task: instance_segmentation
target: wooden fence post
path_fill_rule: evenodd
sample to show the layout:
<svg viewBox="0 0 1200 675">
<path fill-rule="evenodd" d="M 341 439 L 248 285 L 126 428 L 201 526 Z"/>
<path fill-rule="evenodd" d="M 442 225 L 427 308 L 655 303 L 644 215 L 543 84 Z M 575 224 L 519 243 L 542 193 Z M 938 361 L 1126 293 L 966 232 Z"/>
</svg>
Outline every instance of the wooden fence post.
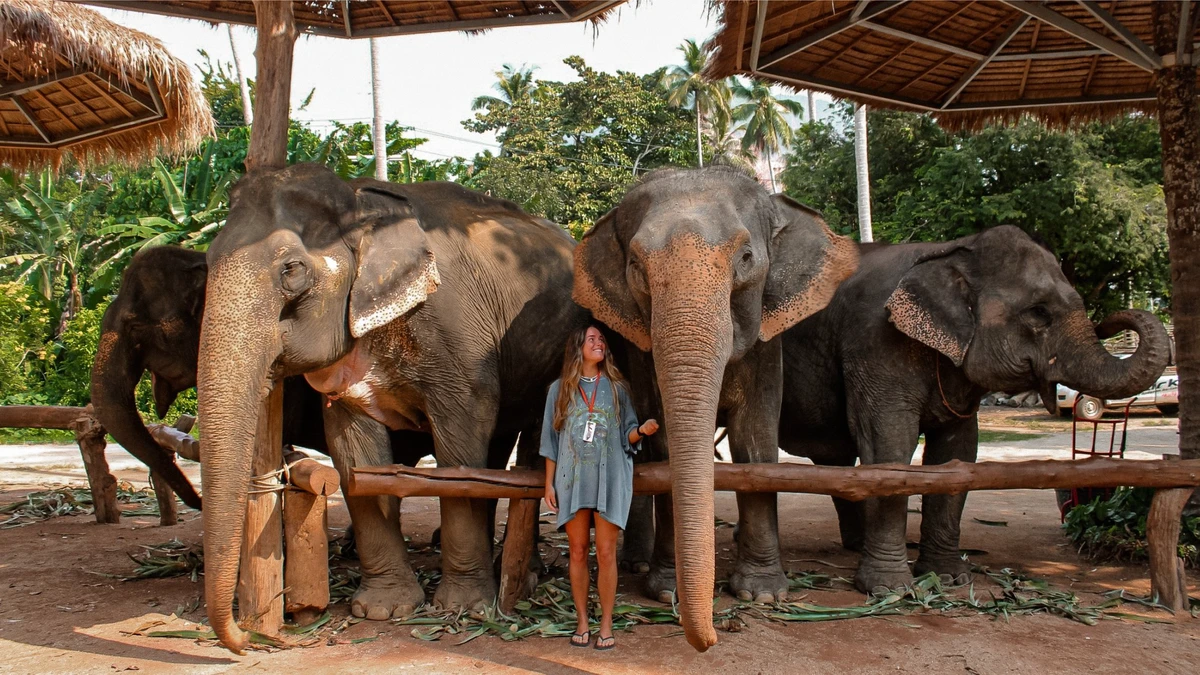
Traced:
<svg viewBox="0 0 1200 675">
<path fill-rule="evenodd" d="M 289 486 L 284 495 L 284 517 L 286 548 L 284 576 L 286 587 L 285 610 L 291 613 L 296 624 L 307 625 L 318 619 L 328 606 L 330 602 L 327 524 L 327 497 L 338 490 L 340 480 L 336 470 L 323 465 L 299 452 L 293 452 L 284 458 L 289 467 Z"/>
<path fill-rule="evenodd" d="M 1195 488 L 1158 489 L 1153 496 L 1147 520 L 1147 537 L 1152 594 L 1157 595 L 1160 603 L 1171 610 L 1179 618 L 1190 618 L 1184 562 L 1178 555 L 1178 545 L 1182 511 Z"/>
<path fill-rule="evenodd" d="M 106 431 L 91 414 L 90 405 L 86 412 L 75 420 L 72 427 L 85 467 L 92 496 L 95 516 L 98 523 L 118 523 L 120 516 L 117 500 L 117 482 L 110 472 L 105 455 L 106 441 Z"/>
<path fill-rule="evenodd" d="M 500 609 L 505 612 L 511 612 L 517 602 L 529 596 L 536 587 L 537 579 L 536 574 L 532 574 L 530 567 L 538 528 L 538 507 L 541 500 L 533 499 L 510 499 L 502 555 L 499 591 Z"/>
<path fill-rule="evenodd" d="M 281 482 L 277 480 L 268 481 L 260 479 L 252 482 L 247 504 L 247 511 L 238 584 L 239 624 L 245 629 L 269 635 L 277 635 L 284 619 L 283 584 L 283 542 L 281 496 Z M 252 475 L 260 478 L 282 468 L 282 412 L 283 382 L 276 381 L 258 417 Z"/>
</svg>

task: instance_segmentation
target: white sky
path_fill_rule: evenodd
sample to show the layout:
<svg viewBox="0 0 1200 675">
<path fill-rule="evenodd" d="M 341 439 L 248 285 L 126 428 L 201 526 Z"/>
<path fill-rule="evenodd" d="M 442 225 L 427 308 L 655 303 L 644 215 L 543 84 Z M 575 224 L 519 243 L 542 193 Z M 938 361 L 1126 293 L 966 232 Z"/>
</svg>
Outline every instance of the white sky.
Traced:
<svg viewBox="0 0 1200 675">
<path fill-rule="evenodd" d="M 644 73 L 682 60 L 677 48 L 687 38 L 703 41 L 716 30 L 715 17 L 707 16 L 705 0 L 657 0 L 625 5 L 594 33 L 590 23 L 500 28 L 473 37 L 459 32 L 390 37 L 380 40 L 384 117 L 418 129 L 413 133 L 430 139 L 417 153 L 430 159 L 459 154 L 468 158 L 494 143 L 493 136 L 469 133 L 459 122 L 471 118 L 470 102 L 479 95 L 494 93 L 495 73 L 505 63 L 537 66 L 536 77 L 563 81 L 573 79 L 573 71 L 561 62 L 569 55 L 581 55 L 591 67 L 605 71 L 623 70 Z M 292 90 L 293 117 L 324 131 L 331 121 L 369 121 L 371 110 L 369 41 L 302 36 L 296 43 Z M 163 41 L 172 54 L 193 66 L 202 60 L 197 50 L 206 50 L 215 61 L 231 62 L 232 54 L 225 26 L 213 27 L 208 23 L 141 13 L 98 8 L 100 12 L 120 24 L 143 31 Z M 253 78 L 255 34 L 250 27 L 235 27 L 234 32 L 243 66 Z M 296 109 L 313 87 L 317 92 L 306 111 Z"/>
</svg>

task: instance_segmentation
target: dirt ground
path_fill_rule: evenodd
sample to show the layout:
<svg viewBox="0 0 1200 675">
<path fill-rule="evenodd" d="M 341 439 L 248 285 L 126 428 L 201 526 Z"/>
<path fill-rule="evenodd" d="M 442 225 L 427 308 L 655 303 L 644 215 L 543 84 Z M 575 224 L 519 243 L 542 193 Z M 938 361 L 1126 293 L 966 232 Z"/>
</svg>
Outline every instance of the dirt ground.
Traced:
<svg viewBox="0 0 1200 675">
<path fill-rule="evenodd" d="M 703 655 L 692 651 L 674 626 L 642 626 L 617 634 L 618 649 L 605 653 L 571 648 L 566 639 L 529 638 L 512 643 L 485 636 L 459 646 L 455 636 L 431 643 L 412 638 L 411 627 L 361 621 L 318 646 L 235 656 L 211 643 L 132 635 L 154 621 L 166 622 L 154 629 L 195 629 L 204 616 L 202 584 L 179 578 L 123 582 L 105 575 L 125 576 L 133 572 L 129 554 L 174 538 L 197 544 L 202 536 L 198 512 L 183 509 L 180 524 L 163 529 L 152 516 L 127 517 L 118 525 L 97 525 L 90 516 L 61 517 L 0 533 L 0 672 L 167 672 L 286 671 L 332 672 L 365 667 L 379 672 L 596 673 L 650 672 L 823 673 L 1200 673 L 1200 620 L 1159 623 L 1112 619 L 1089 626 L 1052 615 L 1018 616 L 1006 620 L 980 616 L 921 614 L 817 623 L 779 623 L 753 618 L 738 632 L 718 631 L 720 643 Z M 1079 557 L 1061 534 L 1054 494 L 1049 491 L 976 492 L 968 500 L 961 543 L 975 563 L 995 569 L 1010 567 L 1079 594 L 1088 605 L 1100 602 L 1102 592 L 1117 588 L 1145 596 L 1150 588 L 1145 565 L 1094 565 Z M 856 555 L 840 549 L 834 512 L 827 498 L 807 495 L 780 495 L 780 522 L 785 566 L 791 571 L 816 571 L 851 577 Z M 435 569 L 438 555 L 428 544 L 438 521 L 437 500 L 419 497 L 403 502 L 403 519 L 418 568 Z M 60 469 L 0 474 L 0 503 L 7 504 L 46 484 L 63 483 L 72 473 Z M 1003 409 L 985 414 L 984 426 L 1029 429 L 1032 423 L 1060 424 L 1043 413 Z M 859 606 L 864 597 L 850 590 L 808 591 L 805 601 L 829 606 Z M 718 579 L 727 576 L 733 552 L 732 527 L 717 529 Z M 620 592 L 627 601 L 655 605 L 639 594 L 640 576 L 622 572 Z M 716 499 L 716 515 L 724 521 L 736 522 L 735 496 L 721 492 Z M 334 501 L 330 528 L 344 528 L 348 521 L 344 505 Z M 1168 614 L 1126 604 L 1119 610 L 1165 621 Z M 544 548 L 546 563 L 562 566 L 557 548 Z M 1191 595 L 1200 595 L 1200 575 L 1188 573 Z M 918 537 L 920 516 L 911 514 L 909 540 Z M 333 606 L 334 624 L 348 616 L 346 604 Z M 120 479 L 141 478 L 141 472 L 119 471 Z M 981 595 L 990 585 L 977 577 L 976 592 Z M 1004 528 L 979 523 L 1005 521 Z M 721 607 L 733 603 L 723 594 Z"/>
</svg>

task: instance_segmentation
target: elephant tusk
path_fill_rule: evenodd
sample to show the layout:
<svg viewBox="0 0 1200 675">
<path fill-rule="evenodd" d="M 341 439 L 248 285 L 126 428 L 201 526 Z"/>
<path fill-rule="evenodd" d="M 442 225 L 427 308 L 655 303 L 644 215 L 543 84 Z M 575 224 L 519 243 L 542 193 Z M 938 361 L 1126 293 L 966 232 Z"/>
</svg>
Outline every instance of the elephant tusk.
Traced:
<svg viewBox="0 0 1200 675">
<path fill-rule="evenodd" d="M 1052 366 L 1056 363 L 1057 359 L 1057 356 L 1056 356 L 1049 358 L 1048 365 Z"/>
</svg>

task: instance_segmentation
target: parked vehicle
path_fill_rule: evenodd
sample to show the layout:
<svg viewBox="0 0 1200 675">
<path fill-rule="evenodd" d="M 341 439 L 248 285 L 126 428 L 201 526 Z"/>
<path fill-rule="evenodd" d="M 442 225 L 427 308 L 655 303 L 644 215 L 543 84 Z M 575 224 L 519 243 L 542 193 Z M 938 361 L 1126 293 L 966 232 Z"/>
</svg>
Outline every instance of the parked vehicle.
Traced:
<svg viewBox="0 0 1200 675">
<path fill-rule="evenodd" d="M 1077 399 L 1079 399 L 1078 414 L 1080 418 L 1093 421 L 1101 419 L 1105 411 L 1123 409 L 1132 401 L 1130 409 L 1142 409 L 1155 407 L 1165 415 L 1176 415 L 1179 409 L 1178 396 L 1178 377 L 1175 368 L 1172 366 L 1167 368 L 1154 385 L 1132 398 L 1102 400 L 1086 395 L 1080 396 L 1079 392 L 1061 384 L 1057 385 L 1057 404 L 1059 416 L 1070 418 Z"/>
</svg>

